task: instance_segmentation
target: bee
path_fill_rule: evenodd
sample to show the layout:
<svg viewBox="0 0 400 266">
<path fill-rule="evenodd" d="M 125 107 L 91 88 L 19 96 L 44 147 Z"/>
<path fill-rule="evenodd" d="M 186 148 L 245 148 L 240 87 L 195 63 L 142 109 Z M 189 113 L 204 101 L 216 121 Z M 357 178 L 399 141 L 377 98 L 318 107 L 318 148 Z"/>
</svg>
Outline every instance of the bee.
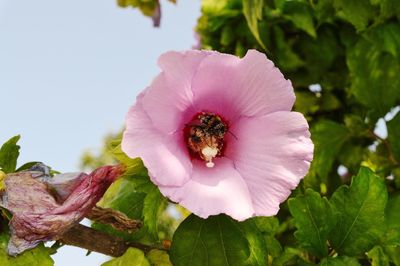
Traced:
<svg viewBox="0 0 400 266">
<path fill-rule="evenodd" d="M 212 158 L 220 156 L 223 149 L 224 143 L 224 136 L 228 131 L 228 127 L 226 123 L 221 118 L 221 117 L 215 114 L 207 112 L 203 112 L 197 115 L 196 115 L 191 124 L 186 125 L 187 144 L 191 153 L 192 154 L 208 162 L 207 167 L 213 167 Z"/>
</svg>

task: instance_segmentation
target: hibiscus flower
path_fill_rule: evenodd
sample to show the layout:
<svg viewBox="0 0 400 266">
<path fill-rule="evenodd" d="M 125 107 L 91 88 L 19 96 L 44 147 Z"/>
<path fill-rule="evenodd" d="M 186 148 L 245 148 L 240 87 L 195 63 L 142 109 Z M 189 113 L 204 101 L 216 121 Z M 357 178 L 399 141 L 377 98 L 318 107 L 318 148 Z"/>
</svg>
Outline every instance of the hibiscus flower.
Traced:
<svg viewBox="0 0 400 266">
<path fill-rule="evenodd" d="M 295 98 L 292 85 L 263 53 L 251 49 L 243 58 L 217 52 L 192 50 L 184 52 L 167 52 L 160 57 L 158 63 L 162 70 L 149 87 L 138 96 L 136 102 L 130 109 L 126 118 L 126 129 L 123 134 L 122 148 L 125 153 L 132 158 L 140 157 L 147 168 L 151 179 L 159 188 L 162 194 L 203 218 L 213 215 L 224 213 L 240 221 L 255 216 L 272 216 L 278 212 L 280 203 L 284 201 L 307 173 L 313 156 L 313 147 L 307 122 L 302 114 L 291 111 Z"/>
<path fill-rule="evenodd" d="M 66 173 L 50 177 L 48 168 L 42 164 L 38 164 L 29 171 L 21 172 L 7 175 L 5 182 L 5 191 L 0 197 L 0 206 L 9 210 L 12 214 L 12 218 L 10 222 L 11 236 L 7 250 L 9 254 L 14 256 L 36 246 L 41 242 L 55 240 L 74 225 L 81 221 L 88 212 L 92 209 L 114 180 L 122 174 L 124 170 L 121 166 L 106 166 L 98 168 L 88 175 L 84 173 Z"/>
</svg>

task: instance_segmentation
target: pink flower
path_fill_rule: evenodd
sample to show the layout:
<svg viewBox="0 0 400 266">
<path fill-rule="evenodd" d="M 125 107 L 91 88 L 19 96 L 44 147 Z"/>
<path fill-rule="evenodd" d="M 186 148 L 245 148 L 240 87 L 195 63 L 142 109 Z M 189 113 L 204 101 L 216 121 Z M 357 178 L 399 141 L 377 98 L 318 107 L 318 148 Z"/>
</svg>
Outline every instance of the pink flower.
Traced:
<svg viewBox="0 0 400 266">
<path fill-rule="evenodd" d="M 253 216 L 272 216 L 278 212 L 280 203 L 284 201 L 307 173 L 313 156 L 313 147 L 307 123 L 302 114 L 291 111 L 295 98 L 291 82 L 285 79 L 281 73 L 265 55 L 254 50 L 250 50 L 243 59 L 231 55 L 208 51 L 193 51 L 183 52 L 167 52 L 161 56 L 158 63 L 162 71 L 148 88 L 137 97 L 136 104 L 130 109 L 126 119 L 126 127 L 122 141 L 122 149 L 132 158 L 141 157 L 148 170 L 151 179 L 159 188 L 162 194 L 203 218 L 213 215 L 224 213 L 238 220 L 244 220 Z"/>
<path fill-rule="evenodd" d="M 32 171 L 21 172 L 13 174 L 9 174 L 5 180 L 6 189 L 4 194 L 0 199 L 0 205 L 10 211 L 13 215 L 10 223 L 11 233 L 11 238 L 8 245 L 8 253 L 11 255 L 16 255 L 26 250 L 34 247 L 41 242 L 55 239 L 75 224 L 79 222 L 94 206 L 103 195 L 107 189 L 116 178 L 122 174 L 123 169 L 119 166 L 107 166 L 99 168 L 88 175 L 84 173 L 69 173 L 57 175 L 54 177 L 50 177 L 46 167 L 41 165 Z"/>
</svg>

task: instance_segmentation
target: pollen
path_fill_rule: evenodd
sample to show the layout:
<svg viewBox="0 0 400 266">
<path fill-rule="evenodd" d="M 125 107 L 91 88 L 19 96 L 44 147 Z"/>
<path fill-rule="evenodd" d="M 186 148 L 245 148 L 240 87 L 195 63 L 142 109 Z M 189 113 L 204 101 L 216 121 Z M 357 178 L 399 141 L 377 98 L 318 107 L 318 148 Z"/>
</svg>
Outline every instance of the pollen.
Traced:
<svg viewBox="0 0 400 266">
<path fill-rule="evenodd" d="M 219 151 L 218 148 L 215 148 L 207 146 L 208 147 L 203 148 L 201 152 L 203 154 L 206 161 L 207 162 L 206 165 L 208 168 L 212 168 L 214 166 L 214 162 L 213 164 L 212 160 L 215 156 L 216 157 Z"/>
</svg>

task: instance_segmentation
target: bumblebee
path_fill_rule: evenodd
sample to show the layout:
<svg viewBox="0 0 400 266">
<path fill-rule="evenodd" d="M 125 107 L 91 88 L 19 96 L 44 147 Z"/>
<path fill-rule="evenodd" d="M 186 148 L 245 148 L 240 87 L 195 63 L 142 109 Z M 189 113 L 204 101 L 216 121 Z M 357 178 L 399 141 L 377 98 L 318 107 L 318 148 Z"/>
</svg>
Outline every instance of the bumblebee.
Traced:
<svg viewBox="0 0 400 266">
<path fill-rule="evenodd" d="M 194 155 L 206 161 L 208 167 L 213 167 L 212 159 L 215 157 L 220 156 L 224 145 L 224 137 L 228 129 L 227 125 L 221 118 L 221 117 L 215 114 L 207 112 L 203 112 L 195 116 L 195 117 L 190 124 L 186 125 L 187 144 L 192 155 Z"/>
</svg>

